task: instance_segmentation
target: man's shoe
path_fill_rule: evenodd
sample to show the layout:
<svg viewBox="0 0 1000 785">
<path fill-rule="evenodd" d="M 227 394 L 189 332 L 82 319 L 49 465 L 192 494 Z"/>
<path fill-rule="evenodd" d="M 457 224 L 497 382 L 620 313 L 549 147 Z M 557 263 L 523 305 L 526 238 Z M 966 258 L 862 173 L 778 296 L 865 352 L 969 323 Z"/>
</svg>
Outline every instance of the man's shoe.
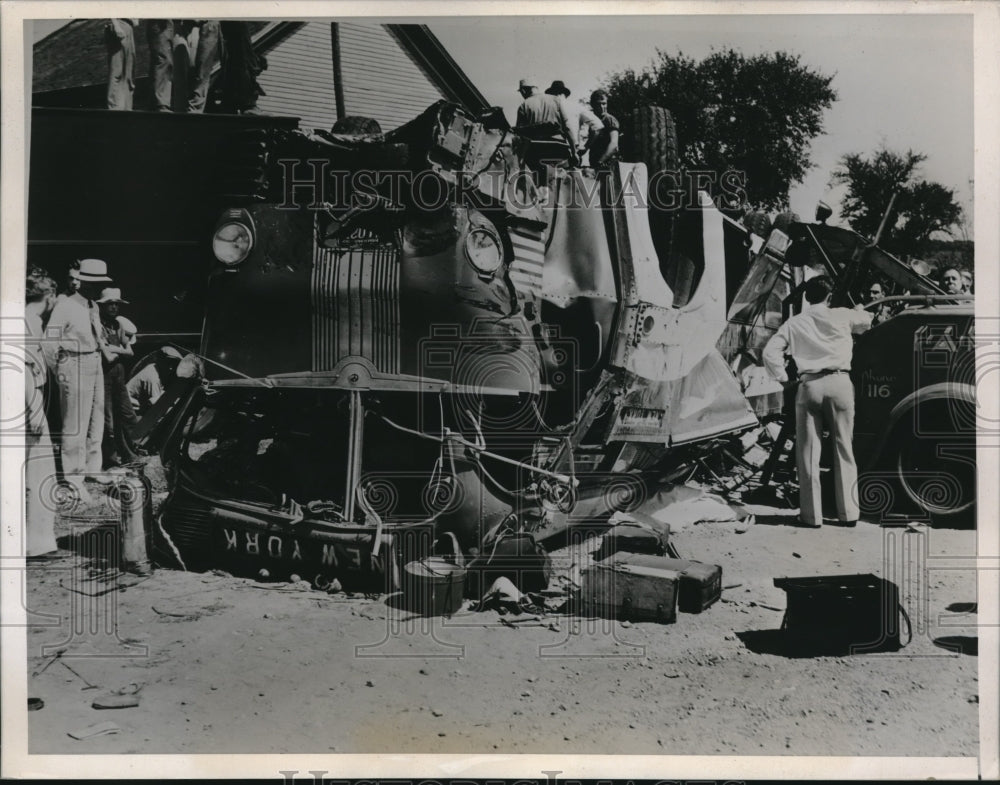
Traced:
<svg viewBox="0 0 1000 785">
<path fill-rule="evenodd" d="M 795 526 L 805 528 L 818 529 L 822 527 L 822 523 L 820 522 L 813 523 L 807 522 L 801 519 L 796 519 Z"/>
<path fill-rule="evenodd" d="M 84 479 L 86 482 L 90 482 L 102 485 L 109 485 L 113 483 L 113 479 L 107 476 L 95 475 L 86 475 Z"/>
</svg>

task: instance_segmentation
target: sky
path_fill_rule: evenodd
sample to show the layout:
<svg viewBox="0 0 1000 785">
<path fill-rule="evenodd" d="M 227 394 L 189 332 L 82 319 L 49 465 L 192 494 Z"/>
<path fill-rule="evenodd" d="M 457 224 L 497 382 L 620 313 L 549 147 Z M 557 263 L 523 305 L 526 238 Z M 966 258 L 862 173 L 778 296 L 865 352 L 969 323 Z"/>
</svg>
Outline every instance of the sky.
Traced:
<svg viewBox="0 0 1000 785">
<path fill-rule="evenodd" d="M 610 73 L 630 67 L 639 70 L 653 62 L 657 49 L 701 59 L 714 51 L 731 47 L 749 55 L 781 50 L 799 55 L 804 66 L 833 77 L 832 86 L 839 98 L 824 115 L 825 134 L 814 139 L 809 156 L 815 165 L 803 182 L 791 189 L 791 208 L 809 220 L 820 198 L 832 206 L 836 223 L 844 187 L 830 188 L 830 174 L 845 153 L 871 154 L 883 143 L 895 151 L 913 150 L 928 155 L 920 175 L 954 190 L 967 216 L 970 238 L 972 233 L 972 180 L 974 173 L 972 16 L 963 14 L 841 15 L 754 15 L 491 17 L 438 17 L 400 20 L 427 24 L 463 70 L 492 104 L 502 106 L 511 121 L 521 99 L 515 91 L 520 77 L 533 76 L 545 85 L 560 78 L 574 91 L 571 100 L 589 95 Z M 59 23 L 37 24 L 35 40 Z"/>
<path fill-rule="evenodd" d="M 839 98 L 824 115 L 825 134 L 812 141 L 811 158 L 816 167 L 791 192 L 791 209 L 811 220 L 818 199 L 831 204 L 836 222 L 843 187 L 829 188 L 830 174 L 844 153 L 871 153 L 884 142 L 890 149 L 926 153 L 921 176 L 953 189 L 972 226 L 972 179 L 974 175 L 972 18 L 964 15 L 842 15 L 575 17 L 525 17 L 424 20 L 489 101 L 502 106 L 512 120 L 520 99 L 515 90 L 521 76 L 534 76 L 546 85 L 560 78 L 574 91 L 570 100 L 587 95 L 610 73 L 627 68 L 639 70 L 653 62 L 657 49 L 701 59 L 713 51 L 731 47 L 749 55 L 781 50 L 799 55 L 803 65 L 833 77 L 832 86 Z"/>
</svg>

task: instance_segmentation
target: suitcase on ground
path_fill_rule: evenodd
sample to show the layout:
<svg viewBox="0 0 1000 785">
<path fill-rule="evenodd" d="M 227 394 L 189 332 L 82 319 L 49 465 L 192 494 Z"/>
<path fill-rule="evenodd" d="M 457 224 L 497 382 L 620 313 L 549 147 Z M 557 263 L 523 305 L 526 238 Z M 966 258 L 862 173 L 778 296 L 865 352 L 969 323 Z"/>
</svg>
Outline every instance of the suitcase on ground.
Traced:
<svg viewBox="0 0 1000 785">
<path fill-rule="evenodd" d="M 617 553 L 622 552 L 656 555 L 674 555 L 669 539 L 670 535 L 670 525 L 664 522 L 641 520 L 637 514 L 634 518 L 624 514 L 616 520 L 616 516 L 611 517 L 612 526 L 604 534 L 600 548 L 594 555 L 595 560 L 603 560 Z"/>
<path fill-rule="evenodd" d="M 722 576 L 721 566 L 692 561 L 650 555 L 619 552 L 602 563 L 618 562 L 627 564 L 653 566 L 668 570 L 674 570 L 680 574 L 678 597 L 678 610 L 684 613 L 699 613 L 709 608 L 721 598 Z"/>
<path fill-rule="evenodd" d="M 662 623 L 673 623 L 676 619 L 678 582 L 680 573 L 657 566 L 625 564 L 611 562 L 594 565 L 584 570 L 581 576 L 581 601 L 585 613 L 605 618 L 616 618 L 620 620 L 651 621 Z"/>
<path fill-rule="evenodd" d="M 848 654 L 875 652 L 894 652 L 902 648 L 899 619 L 901 614 L 909 627 L 909 621 L 899 601 L 899 589 L 894 583 L 871 574 L 774 578 L 774 585 L 787 593 L 787 606 L 782 626 L 788 648 L 799 654 L 838 656 Z"/>
</svg>

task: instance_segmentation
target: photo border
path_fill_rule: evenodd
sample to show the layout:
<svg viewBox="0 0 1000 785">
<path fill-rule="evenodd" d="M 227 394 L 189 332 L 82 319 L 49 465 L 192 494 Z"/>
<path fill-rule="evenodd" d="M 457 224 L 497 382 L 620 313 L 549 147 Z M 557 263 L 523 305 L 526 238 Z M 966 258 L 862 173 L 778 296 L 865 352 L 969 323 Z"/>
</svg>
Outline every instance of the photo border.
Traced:
<svg viewBox="0 0 1000 785">
<path fill-rule="evenodd" d="M 0 582 L 3 598 L 0 649 L 2 653 L 2 777 L 145 778 L 156 777 L 281 778 L 281 771 L 296 770 L 311 782 L 310 770 L 327 770 L 335 777 L 393 778 L 423 776 L 443 778 L 546 777 L 546 772 L 559 772 L 558 779 L 627 776 L 631 778 L 809 779 L 998 778 L 998 681 L 998 585 L 996 568 L 979 570 L 979 758 L 612 755 L 269 755 L 31 755 L 27 754 L 25 613 L 19 602 L 23 563 L 9 554 L 13 538 L 3 526 Z M 1000 138 L 1000 5 L 994 2 L 768 2 L 674 2 L 666 3 L 540 2 L 536 3 L 387 1 L 378 3 L 225 1 L 221 2 L 115 2 L 4 0 L 2 14 L 2 152 L 0 259 L 0 317 L 23 318 L 23 280 L 26 257 L 27 170 L 32 41 L 27 20 L 141 15 L 147 18 L 168 7 L 170 17 L 264 19 L 375 17 L 426 19 L 437 16 L 645 15 L 652 11 L 669 15 L 780 14 L 973 14 L 976 167 L 974 200 L 977 300 L 977 321 L 998 316 L 1000 240 L 996 218 L 1000 213 L 1000 151 L 995 141 Z M 997 518 L 1000 444 L 990 443 L 978 447 L 979 518 L 978 557 L 982 564 L 1000 564 Z M 0 449 L 0 518 L 5 522 L 24 519 L 20 476 L 21 451 Z M 20 411 L 19 389 L 0 390 L 0 414 L 5 420 Z M 999 390 L 994 373 L 978 392 L 995 401 Z"/>
</svg>

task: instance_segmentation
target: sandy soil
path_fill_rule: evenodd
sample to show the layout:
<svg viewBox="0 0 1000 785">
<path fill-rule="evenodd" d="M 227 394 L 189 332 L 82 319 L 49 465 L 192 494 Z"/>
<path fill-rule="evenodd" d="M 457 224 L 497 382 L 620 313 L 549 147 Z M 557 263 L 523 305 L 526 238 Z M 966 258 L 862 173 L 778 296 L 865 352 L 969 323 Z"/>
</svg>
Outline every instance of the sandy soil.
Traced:
<svg viewBox="0 0 1000 785">
<path fill-rule="evenodd" d="M 504 626 L 494 611 L 412 622 L 381 598 L 349 597 L 215 574 L 159 570 L 146 580 L 127 574 L 103 583 L 79 554 L 28 570 L 28 606 L 39 624 L 29 629 L 28 694 L 44 699 L 44 709 L 28 713 L 31 753 L 452 752 L 969 756 L 978 753 L 978 696 L 974 570 L 944 569 L 975 553 L 975 532 L 923 527 L 793 528 L 788 513 L 757 507 L 756 524 L 706 523 L 688 526 L 672 537 L 682 556 L 723 565 L 723 600 L 700 615 L 679 614 L 675 624 L 628 623 L 557 616 L 532 625 Z M 913 641 L 899 653 L 795 658 L 768 651 L 751 633 L 780 627 L 786 594 L 772 585 L 775 576 L 874 572 L 900 584 L 914 624 Z M 90 707 L 98 694 L 138 691 L 138 707 L 100 710 Z M 67 733 L 108 720 L 118 725 L 118 733 L 76 741 Z M 44 646 L 68 646 L 63 664 L 42 656 Z M 92 593 L 117 585 L 123 588 L 93 598 L 70 590 L 71 585 Z M 950 639 L 962 652 L 942 648 Z"/>
</svg>

